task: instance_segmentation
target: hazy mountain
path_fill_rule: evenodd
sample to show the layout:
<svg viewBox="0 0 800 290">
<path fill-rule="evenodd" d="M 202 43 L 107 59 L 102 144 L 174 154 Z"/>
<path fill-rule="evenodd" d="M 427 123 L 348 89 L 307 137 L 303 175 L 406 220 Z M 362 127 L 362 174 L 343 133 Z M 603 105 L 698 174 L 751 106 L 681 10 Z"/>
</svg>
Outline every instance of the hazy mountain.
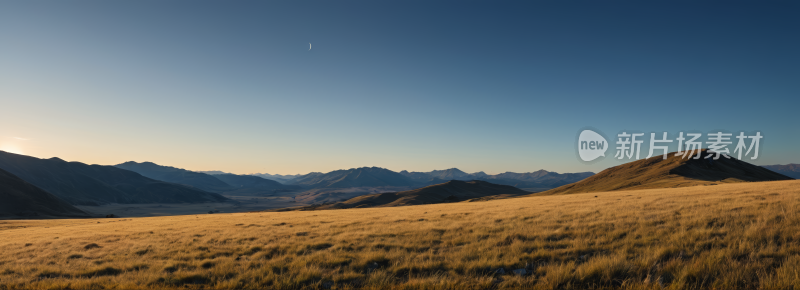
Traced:
<svg viewBox="0 0 800 290">
<path fill-rule="evenodd" d="M 276 181 L 281 183 L 285 183 L 292 179 L 294 179 L 305 175 L 300 174 L 292 175 L 269 174 L 267 173 L 253 173 L 245 175 L 251 176 L 255 176 L 270 180 Z M 217 170 L 213 170 L 211 171 L 194 171 L 196 172 L 203 173 L 213 175 L 232 174 Z"/>
<path fill-rule="evenodd" d="M 445 180 L 450 180 L 475 179 L 472 175 L 462 171 L 456 168 L 452 168 L 444 170 L 434 170 L 430 172 L 425 172 L 429 175 L 434 178 Z"/>
<path fill-rule="evenodd" d="M 758 166 L 733 158 L 728 159 L 721 156 L 718 160 L 710 161 L 704 157 L 710 154 L 704 148 L 701 159 L 685 158 L 669 153 L 668 158 L 664 160 L 660 155 L 646 159 L 634 161 L 607 169 L 582 181 L 539 193 L 544 195 L 625 190 L 680 187 L 726 183 L 785 180 L 790 180 L 791 178 Z"/>
<path fill-rule="evenodd" d="M 301 177 L 296 178 L 288 182 L 288 184 L 299 185 L 308 188 L 337 188 L 360 187 L 402 186 L 409 186 L 418 184 L 406 176 L 387 169 L 376 167 L 363 167 L 344 170 L 338 170 L 323 174 L 319 173 L 311 173 Z"/>
<path fill-rule="evenodd" d="M 551 172 L 543 170 L 538 170 L 540 171 L 525 173 L 518 173 L 508 172 L 495 175 L 488 175 L 485 177 L 476 179 L 484 180 L 500 184 L 510 185 L 521 188 L 553 188 L 572 183 L 577 182 L 595 174 L 591 172 L 571 173 L 562 173 Z"/>
<path fill-rule="evenodd" d="M 417 183 L 427 185 L 443 183 L 449 180 L 445 180 L 438 178 L 434 177 L 426 172 L 409 172 L 404 170 L 398 173 L 403 175 Z"/>
<path fill-rule="evenodd" d="M 214 175 L 214 177 L 234 187 L 258 187 L 279 188 L 284 186 L 280 183 L 272 180 L 265 179 L 260 177 L 247 175 L 225 174 L 217 174 L 219 175 Z"/>
<path fill-rule="evenodd" d="M 217 170 L 213 170 L 211 171 L 195 171 L 195 172 L 207 174 L 211 175 L 224 174 L 229 174 L 229 173 Z"/>
<path fill-rule="evenodd" d="M 78 162 L 67 162 L 58 158 L 42 159 L 0 151 L 0 168 L 1 168 L 73 205 L 95 205 L 109 203 L 181 203 L 214 202 L 226 201 L 227 199 L 219 195 L 183 185 L 160 181 L 145 177 L 135 172 L 111 166 L 89 165 Z"/>
<path fill-rule="evenodd" d="M 256 176 L 267 179 L 277 181 L 281 183 L 286 183 L 291 180 L 305 175 L 300 174 L 292 175 L 269 174 L 267 174 L 269 173 L 254 173 L 248 175 Z"/>
<path fill-rule="evenodd" d="M 225 192 L 225 194 L 259 194 L 272 193 L 286 191 L 292 191 L 300 189 L 300 186 L 294 185 L 285 185 L 273 180 L 262 178 L 257 176 L 228 174 L 213 175 L 219 179 L 234 187 L 234 188 Z"/>
<path fill-rule="evenodd" d="M 401 174 L 415 181 L 430 184 L 435 184 L 450 180 L 481 180 L 499 184 L 509 185 L 520 188 L 553 188 L 582 180 L 595 174 L 591 172 L 571 173 L 567 173 L 563 174 L 541 170 L 535 172 L 523 173 L 518 173 L 508 172 L 495 175 L 489 175 L 483 172 L 478 172 L 470 174 L 455 168 L 445 170 L 436 170 L 429 172 L 416 172 L 400 171 Z"/>
<path fill-rule="evenodd" d="M 495 184 L 483 181 L 464 181 L 452 180 L 444 183 L 407 191 L 363 195 L 341 202 L 333 204 L 311 207 L 315 209 L 352 208 L 375 207 L 384 207 L 440 203 L 464 201 L 474 199 L 481 199 L 493 196 L 502 196 L 506 197 L 526 195 L 531 193 L 511 186 Z"/>
<path fill-rule="evenodd" d="M 320 172 L 313 172 L 303 175 L 301 175 L 290 180 L 285 183 L 288 184 L 296 184 L 294 183 L 299 182 L 302 180 L 306 180 L 324 175 L 324 173 Z"/>
<path fill-rule="evenodd" d="M 28 218 L 33 217 L 88 217 L 88 214 L 60 199 L 54 195 L 47 192 L 23 180 L 7 171 L 0 169 L 0 216 L 7 217 L 24 217 Z"/>
<path fill-rule="evenodd" d="M 183 184 L 199 188 L 207 191 L 229 195 L 259 195 L 300 189 L 300 187 L 295 185 L 284 185 L 276 181 L 249 175 L 239 175 L 227 173 L 217 174 L 213 175 L 160 165 L 149 162 L 138 163 L 134 162 L 127 162 L 115 166 L 117 167 L 133 171 L 154 179 L 175 183 Z M 222 172 L 220 171 L 205 171 L 208 172 Z"/>
<path fill-rule="evenodd" d="M 115 165 L 115 167 L 132 171 L 152 179 L 191 186 L 206 191 L 219 193 L 232 188 L 232 186 L 217 178 L 211 175 L 168 166 L 159 165 L 151 162 L 146 162 L 138 163 L 133 161 L 129 161 L 121 164 Z"/>
<path fill-rule="evenodd" d="M 800 164 L 789 164 L 785 165 L 773 165 L 761 166 L 763 167 L 773 171 L 796 179 L 800 179 Z"/>
</svg>

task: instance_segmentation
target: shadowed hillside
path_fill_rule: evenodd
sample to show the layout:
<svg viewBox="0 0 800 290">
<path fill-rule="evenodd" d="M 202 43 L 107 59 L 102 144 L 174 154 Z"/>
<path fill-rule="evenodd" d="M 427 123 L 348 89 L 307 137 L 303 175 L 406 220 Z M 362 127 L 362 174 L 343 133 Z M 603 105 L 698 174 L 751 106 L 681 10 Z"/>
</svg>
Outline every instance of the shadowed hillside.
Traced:
<svg viewBox="0 0 800 290">
<path fill-rule="evenodd" d="M 28 218 L 47 217 L 88 217 L 88 214 L 73 206 L 53 195 L 35 186 L 4 170 L 0 169 L 0 217 L 24 217 Z"/>
<path fill-rule="evenodd" d="M 686 158 L 669 153 L 666 160 L 661 155 L 631 162 L 610 168 L 579 182 L 563 186 L 537 194 L 542 195 L 563 194 L 625 190 L 682 187 L 702 185 L 715 185 L 721 183 L 731 183 L 761 181 L 791 180 L 793 178 L 732 158 L 721 157 L 717 160 L 704 159 L 709 155 L 708 150 L 702 150 L 700 159 Z"/>
<path fill-rule="evenodd" d="M 90 165 L 78 162 L 67 162 L 58 158 L 42 159 L 0 151 L 0 168 L 4 169 L 24 180 L 40 188 L 57 196 L 67 202 L 74 205 L 96 205 L 110 203 L 178 203 L 219 202 L 229 200 L 220 195 L 200 190 L 187 186 L 150 179 L 134 172 L 110 166 Z"/>
<path fill-rule="evenodd" d="M 316 207 L 314 209 L 357 208 L 370 207 L 386 207 L 457 202 L 474 199 L 483 199 L 489 197 L 497 197 L 499 198 L 531 194 L 528 192 L 511 186 L 494 184 L 483 181 L 463 181 L 453 180 L 444 183 L 407 191 L 372 194 L 355 197 L 346 201 L 333 204 Z"/>
<path fill-rule="evenodd" d="M 168 166 L 159 165 L 151 162 L 146 162 L 138 163 L 133 161 L 129 161 L 124 163 L 115 165 L 115 167 L 135 172 L 152 179 L 187 185 L 206 191 L 218 193 L 231 188 L 230 185 L 211 175 Z"/>
<path fill-rule="evenodd" d="M 296 185 L 285 185 L 273 180 L 266 179 L 261 177 L 249 175 L 223 174 L 213 176 L 232 186 L 233 188 L 226 191 L 225 194 L 259 194 L 269 192 L 288 191 L 292 191 L 300 189 L 300 187 Z"/>
</svg>

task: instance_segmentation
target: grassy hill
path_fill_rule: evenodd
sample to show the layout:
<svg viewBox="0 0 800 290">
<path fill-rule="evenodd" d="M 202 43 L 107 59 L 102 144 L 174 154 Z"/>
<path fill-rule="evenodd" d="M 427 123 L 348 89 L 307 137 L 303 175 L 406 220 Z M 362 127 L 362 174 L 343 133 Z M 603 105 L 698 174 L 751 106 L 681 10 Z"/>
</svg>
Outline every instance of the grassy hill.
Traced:
<svg viewBox="0 0 800 290">
<path fill-rule="evenodd" d="M 671 188 L 704 185 L 714 185 L 722 183 L 734 183 L 760 181 L 791 180 L 792 178 L 746 162 L 731 158 L 720 157 L 719 160 L 711 161 L 705 158 L 709 153 L 703 149 L 701 159 L 685 158 L 669 153 L 667 160 L 660 156 L 631 162 L 610 168 L 581 181 L 536 194 L 545 195 L 626 190 L 657 188 Z"/>
<path fill-rule="evenodd" d="M 177 216 L 149 218 L 9 221 L 0 224 L 0 289 L 198 289 L 354 289 L 798 289 L 800 285 L 800 213 L 800 181 L 778 181 L 675 188 L 527 197 L 482 202 L 323 211 L 301 211 Z"/>
<path fill-rule="evenodd" d="M 88 214 L 45 191 L 15 176 L 7 171 L 0 169 L 0 202 L 0 217 L 17 217 L 34 218 L 57 217 L 88 217 Z"/>
</svg>

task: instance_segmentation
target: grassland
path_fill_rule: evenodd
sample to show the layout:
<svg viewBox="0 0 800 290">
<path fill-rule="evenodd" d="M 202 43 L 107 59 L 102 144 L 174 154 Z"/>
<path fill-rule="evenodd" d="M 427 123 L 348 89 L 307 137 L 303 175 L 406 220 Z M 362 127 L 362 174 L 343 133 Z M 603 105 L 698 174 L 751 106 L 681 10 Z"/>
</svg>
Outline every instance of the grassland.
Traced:
<svg viewBox="0 0 800 290">
<path fill-rule="evenodd" d="M 482 202 L 322 211 L 215 214 L 124 219 L 101 219 L 0 221 L 0 289 L 44 289 L 227 288 L 288 289 L 306 288 L 485 289 L 531 288 L 536 289 L 800 289 L 800 199 L 800 181 L 781 181 L 678 188 L 528 197 Z M 526 275 L 512 274 L 515 269 L 526 269 Z M 502 267 L 506 274 L 495 273 Z"/>
</svg>

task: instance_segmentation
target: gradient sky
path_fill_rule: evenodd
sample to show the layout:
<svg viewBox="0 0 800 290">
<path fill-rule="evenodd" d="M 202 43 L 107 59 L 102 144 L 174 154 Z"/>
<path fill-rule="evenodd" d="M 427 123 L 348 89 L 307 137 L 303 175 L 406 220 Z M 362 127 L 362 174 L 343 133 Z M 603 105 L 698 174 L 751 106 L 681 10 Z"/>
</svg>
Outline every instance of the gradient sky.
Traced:
<svg viewBox="0 0 800 290">
<path fill-rule="evenodd" d="M 800 92 L 800 1 L 527 1 L 523 2 L 401 1 L 1 1 L 0 14 L 0 149 L 43 158 L 56 156 L 66 160 L 109 165 L 129 161 L 147 161 L 194 170 L 219 170 L 241 174 L 258 172 L 293 174 L 373 165 L 394 170 L 426 171 L 456 167 L 469 172 L 525 172 L 543 169 L 560 172 L 598 171 L 622 163 L 610 157 L 590 165 L 578 161 L 575 142 L 579 130 L 590 125 L 613 139 L 618 132 L 664 132 L 760 131 L 764 136 L 758 165 L 800 163 L 798 117 Z"/>
</svg>

